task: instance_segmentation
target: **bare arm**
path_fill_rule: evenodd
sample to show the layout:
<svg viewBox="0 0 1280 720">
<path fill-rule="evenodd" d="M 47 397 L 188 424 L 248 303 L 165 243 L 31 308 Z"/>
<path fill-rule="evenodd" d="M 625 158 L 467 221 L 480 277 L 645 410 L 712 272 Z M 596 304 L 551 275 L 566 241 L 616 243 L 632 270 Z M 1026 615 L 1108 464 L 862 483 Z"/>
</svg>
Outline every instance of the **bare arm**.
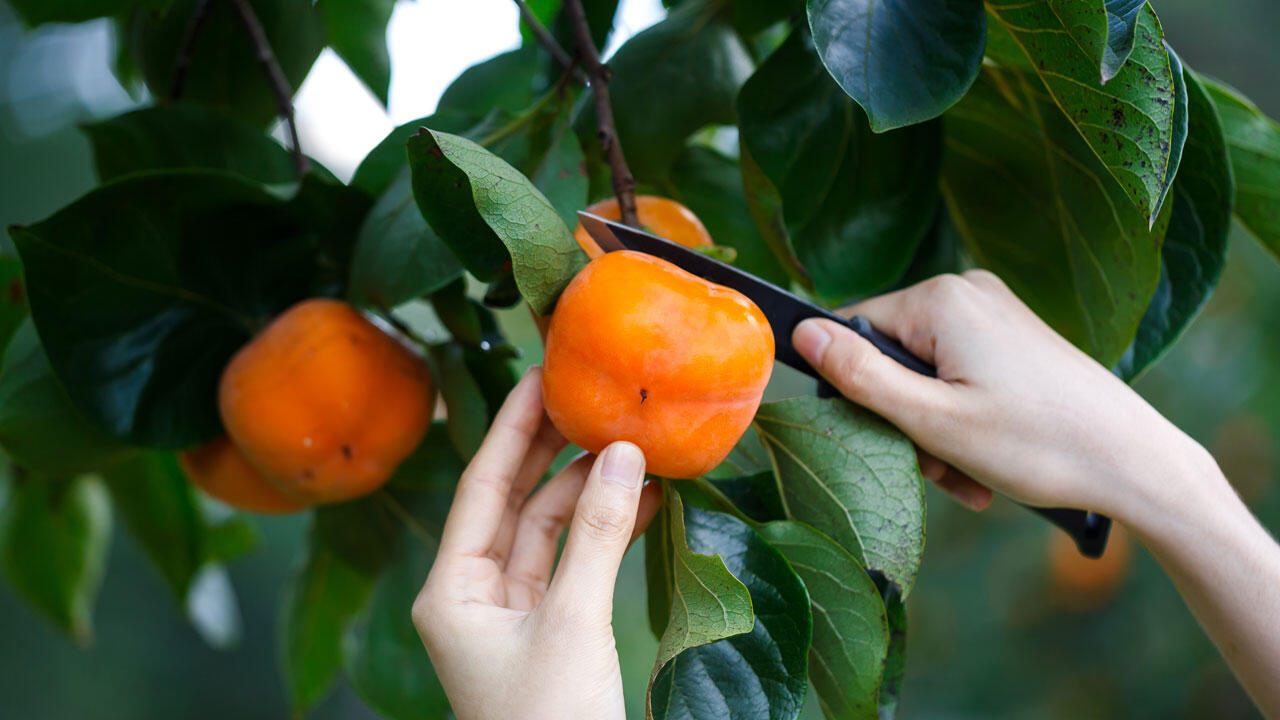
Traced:
<svg viewBox="0 0 1280 720">
<path fill-rule="evenodd" d="M 913 438 L 920 448 L 923 473 L 972 508 L 985 507 L 992 488 L 1020 501 L 1041 505 L 1082 507 L 1105 512 L 1130 528 L 1160 562 L 1255 702 L 1267 717 L 1280 718 L 1280 547 L 1243 505 L 1209 454 L 1113 375 L 1051 330 L 991 273 L 976 271 L 960 276 L 942 276 L 913 287 L 873 299 L 850 309 L 939 367 L 938 379 L 922 377 L 902 368 L 845 327 L 822 319 L 801 323 L 793 337 L 796 346 L 844 395 L 884 416 Z"/>
</svg>

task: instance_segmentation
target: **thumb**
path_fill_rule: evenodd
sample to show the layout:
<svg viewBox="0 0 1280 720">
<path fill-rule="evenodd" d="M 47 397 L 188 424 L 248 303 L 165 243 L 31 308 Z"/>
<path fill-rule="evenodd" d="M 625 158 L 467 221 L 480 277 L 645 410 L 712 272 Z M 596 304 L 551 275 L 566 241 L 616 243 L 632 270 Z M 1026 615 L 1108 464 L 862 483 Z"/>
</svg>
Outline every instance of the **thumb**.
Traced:
<svg viewBox="0 0 1280 720">
<path fill-rule="evenodd" d="M 640 448 L 628 442 L 615 442 L 606 448 L 595 461 L 578 502 L 558 568 L 548 590 L 546 605 L 551 608 L 580 608 L 608 622 L 611 617 L 614 586 L 621 561 L 630 543 L 642 492 L 645 460 Z"/>
<path fill-rule="evenodd" d="M 882 353 L 867 340 L 845 326 L 827 319 L 807 319 L 798 324 L 792 335 L 793 346 L 820 374 L 847 398 L 874 411 L 909 434 L 923 428 L 923 423 L 936 412 L 941 394 L 949 389 L 946 382 L 924 376 L 906 368 Z"/>
</svg>

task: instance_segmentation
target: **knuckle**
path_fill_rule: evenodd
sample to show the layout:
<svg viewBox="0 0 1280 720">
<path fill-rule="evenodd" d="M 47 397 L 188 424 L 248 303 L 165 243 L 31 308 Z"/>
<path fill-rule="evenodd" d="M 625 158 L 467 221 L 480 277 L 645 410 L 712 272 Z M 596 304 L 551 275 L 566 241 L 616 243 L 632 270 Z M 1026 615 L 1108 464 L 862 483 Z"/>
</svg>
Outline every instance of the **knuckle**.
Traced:
<svg viewBox="0 0 1280 720">
<path fill-rule="evenodd" d="M 858 393 L 869 385 L 870 366 L 873 361 L 873 356 L 871 352 L 850 351 L 840 353 L 838 358 L 836 359 L 835 376 L 847 383 L 847 388 L 850 392 Z"/>
<path fill-rule="evenodd" d="M 593 506 L 582 509 L 580 518 L 584 531 L 594 539 L 605 541 L 613 541 L 630 534 L 630 520 L 625 513 L 615 508 L 604 506 Z"/>
<path fill-rule="evenodd" d="M 970 284 L 966 279 L 956 274 L 948 273 L 935 276 L 929 282 L 930 293 L 936 298 L 945 301 L 960 297 L 969 290 Z"/>
</svg>

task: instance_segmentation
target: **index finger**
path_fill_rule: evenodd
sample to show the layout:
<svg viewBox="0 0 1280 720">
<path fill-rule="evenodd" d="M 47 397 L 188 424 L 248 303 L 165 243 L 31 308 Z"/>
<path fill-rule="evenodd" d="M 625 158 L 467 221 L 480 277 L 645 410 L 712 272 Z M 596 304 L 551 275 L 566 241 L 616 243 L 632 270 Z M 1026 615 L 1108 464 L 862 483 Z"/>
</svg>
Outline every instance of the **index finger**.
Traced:
<svg viewBox="0 0 1280 720">
<path fill-rule="evenodd" d="M 461 476 L 442 534 L 439 552 L 440 556 L 457 555 L 485 556 L 489 551 L 500 529 L 513 484 L 543 417 L 541 368 L 532 368 L 509 394 L 478 451 Z"/>
</svg>

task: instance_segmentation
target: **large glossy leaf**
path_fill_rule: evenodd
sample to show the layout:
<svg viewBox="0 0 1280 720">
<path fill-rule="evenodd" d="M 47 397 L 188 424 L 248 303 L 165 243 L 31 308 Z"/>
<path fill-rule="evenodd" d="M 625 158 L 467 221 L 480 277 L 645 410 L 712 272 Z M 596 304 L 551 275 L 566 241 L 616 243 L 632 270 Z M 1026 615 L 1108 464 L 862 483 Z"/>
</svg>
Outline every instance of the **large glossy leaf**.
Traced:
<svg viewBox="0 0 1280 720">
<path fill-rule="evenodd" d="M 742 521 L 725 514 L 689 506 L 682 511 L 678 498 L 668 504 L 673 540 L 675 576 L 671 618 L 661 642 L 648 699 L 652 717 L 708 720 L 728 717 L 784 720 L 798 716 L 807 690 L 806 667 L 813 626 L 806 589 L 782 555 Z"/>
<path fill-rule="evenodd" d="M 470 272 L 483 280 L 493 279 L 504 265 L 510 261 L 519 290 L 537 313 L 548 313 L 566 285 L 587 260 L 551 203 L 523 174 L 501 159 L 468 139 L 429 129 L 411 140 L 408 146 L 415 198 L 423 215 Z"/>
<path fill-rule="evenodd" d="M 718 492 L 744 515 L 757 522 L 768 522 L 786 519 L 787 515 L 782 495 L 782 489 L 772 469 L 748 475 L 715 479 L 710 481 Z"/>
<path fill-rule="evenodd" d="M 65 476 L 101 469 L 128 457 L 134 449 L 114 440 L 77 410 L 56 379 L 32 322 L 28 320 L 17 329 L 0 365 L 0 447 L 16 462 L 32 470 L 55 476 Z"/>
<path fill-rule="evenodd" d="M 437 104 L 436 112 L 464 116 L 471 122 L 477 121 L 495 110 L 515 113 L 531 105 L 546 86 L 543 61 L 537 45 L 526 45 L 515 50 L 501 54 L 472 66 L 459 75 L 442 94 Z"/>
<path fill-rule="evenodd" d="M 387 26 L 396 0 L 319 0 L 317 7 L 325 32 L 328 44 L 385 106 L 387 102 L 390 77 L 390 60 L 386 43 Z"/>
<path fill-rule="evenodd" d="M 1116 363 L 1128 347 L 1158 283 L 1160 245 L 1168 219 L 1166 211 L 1152 228 L 1054 105 L 1035 78 L 1008 71 L 986 70 L 967 97 L 947 115 L 947 147 L 942 188 L 957 228 L 978 263 L 998 274 L 1033 310 L 1060 333 L 1107 366 Z"/>
<path fill-rule="evenodd" d="M 0 251 L 0 358 L 4 357 L 5 350 L 11 338 L 29 313 L 27 305 L 25 285 L 23 279 L 21 263 L 15 255 L 6 254 Z"/>
<path fill-rule="evenodd" d="M 66 481 L 59 481 L 15 470 L 8 483 L 7 496 L 0 511 L 0 567 L 7 582 L 30 603 L 79 643 L 88 643 L 92 634 L 92 608 L 104 573 L 111 533 L 111 509 L 107 494 L 98 480 L 90 475 Z"/>
<path fill-rule="evenodd" d="M 889 633 L 884 604 L 874 583 L 858 561 L 834 541 L 807 525 L 790 521 L 778 521 L 759 526 L 759 533 L 785 557 L 804 583 L 810 597 L 813 616 L 813 641 L 809 658 L 809 676 L 818 695 L 825 716 L 830 720 L 877 719 L 879 692 L 889 641 Z"/>
<path fill-rule="evenodd" d="M 1156 220 L 1172 180 L 1171 165 L 1175 168 L 1185 134 L 1179 137 L 1179 128 L 1185 125 L 1185 106 L 1177 102 L 1180 71 L 1167 53 L 1160 23 L 1150 6 L 1144 4 L 1137 20 L 1134 48 L 1129 60 L 1104 87 L 1095 61 L 1081 49 L 1051 5 L 1051 0 L 993 0 L 986 5 L 1012 35 L 1062 111 L 1150 225 Z"/>
<path fill-rule="evenodd" d="M 1235 212 L 1242 225 L 1280 259 L 1280 124 L 1269 118 L 1244 96 L 1226 85 L 1201 78 L 1217 108 L 1230 156 L 1236 182 L 1236 197 Z"/>
<path fill-rule="evenodd" d="M 840 86 L 865 110 L 876 133 L 917 123 L 939 116 L 965 93 L 977 74 L 983 56 L 986 22 L 981 0 L 808 0 L 809 24 L 822 61 Z"/>
<path fill-rule="evenodd" d="M 823 68 L 806 33 L 797 31 L 764 63 L 743 88 L 738 100 L 744 179 L 759 229 L 796 277 L 832 305 L 885 288 L 906 270 L 917 246 L 928 231 L 939 200 L 936 181 L 941 155 L 941 125 L 932 123 L 878 135 L 871 131 L 865 114 L 834 83 Z"/>
<path fill-rule="evenodd" d="M 237 117 L 199 106 L 172 105 L 141 109 L 83 126 L 93 148 L 95 164 L 100 180 L 106 182 L 133 172 L 171 168 L 200 168 L 229 171 L 264 184 L 283 184 L 297 179 L 289 152 L 259 129 Z"/>
<path fill-rule="evenodd" d="M 382 195 L 370 211 L 360 229 L 352 259 L 348 296 L 353 303 L 385 307 L 391 307 L 438 289 L 460 277 L 463 268 L 455 256 L 425 221 L 414 200 L 411 174 L 406 166 L 400 176 Z"/>
<path fill-rule="evenodd" d="M 776 284 L 786 285 L 788 277 L 754 223 L 737 160 L 707 147 L 690 145 L 677 158 L 667 181 L 665 194 L 687 206 L 704 224 L 716 244 L 733 247 L 737 254 L 734 265 Z"/>
<path fill-rule="evenodd" d="M 340 293 L 347 249 L 365 207 L 362 193 L 310 176 L 293 199 L 285 200 L 238 176 L 204 171 L 168 171 L 132 175 L 100 187 L 38 224 L 9 229 L 24 261 L 31 311 L 53 369 L 76 406 L 115 437 L 150 447 L 185 447 L 211 438 L 220 428 L 214 401 L 217 380 L 230 354 L 267 320 L 296 301 L 314 295 Z"/>
<path fill-rule="evenodd" d="M 185 84 L 183 100 L 217 107 L 260 125 L 265 125 L 280 113 L 274 94 L 244 25 L 230 2 L 212 2 L 208 10 L 208 16 L 194 44 Z M 133 57 L 153 95 L 167 98 L 173 81 L 177 57 L 199 0 L 172 0 L 172 6 L 162 12 L 144 9 L 135 10 L 125 35 Z M 256 0 L 251 4 L 291 90 L 296 91 L 326 43 L 318 12 L 312 8 L 312 0 Z"/>
<path fill-rule="evenodd" d="M 1060 19 L 1065 29 L 1084 52 L 1100 70 L 1100 79 L 1104 84 L 1114 77 L 1127 60 L 1134 46 L 1139 14 L 1147 4 L 1147 0 L 1050 0 L 1051 6 Z"/>
<path fill-rule="evenodd" d="M 762 405 L 753 423 L 771 457 L 782 491 L 787 517 L 810 525 L 832 538 L 868 569 L 879 572 L 906 596 L 913 586 L 923 549 L 925 532 L 925 500 L 913 443 L 886 421 L 841 399 L 799 397 Z"/>
<path fill-rule="evenodd" d="M 727 11 L 715 0 L 691 0 L 678 6 L 662 21 L 630 38 L 608 62 L 612 73 L 609 87 L 618 135 L 630 168 L 638 181 L 656 184 L 665 178 L 691 133 L 708 124 L 735 122 L 735 96 L 753 68 L 750 56 L 725 16 Z M 576 123 L 579 135 L 590 156 L 601 158 L 594 112 L 589 106 Z"/>
<path fill-rule="evenodd" d="M 1178 174 L 1173 184 L 1169 225 L 1161 249 L 1161 268 L 1160 281 L 1140 323 L 1134 340 L 1116 368 L 1117 374 L 1130 382 L 1174 343 L 1208 299 L 1220 276 L 1224 265 L 1234 196 L 1234 183 L 1229 157 L 1214 103 L 1199 80 L 1188 72 L 1190 130 L 1184 147 Z"/>
</svg>

